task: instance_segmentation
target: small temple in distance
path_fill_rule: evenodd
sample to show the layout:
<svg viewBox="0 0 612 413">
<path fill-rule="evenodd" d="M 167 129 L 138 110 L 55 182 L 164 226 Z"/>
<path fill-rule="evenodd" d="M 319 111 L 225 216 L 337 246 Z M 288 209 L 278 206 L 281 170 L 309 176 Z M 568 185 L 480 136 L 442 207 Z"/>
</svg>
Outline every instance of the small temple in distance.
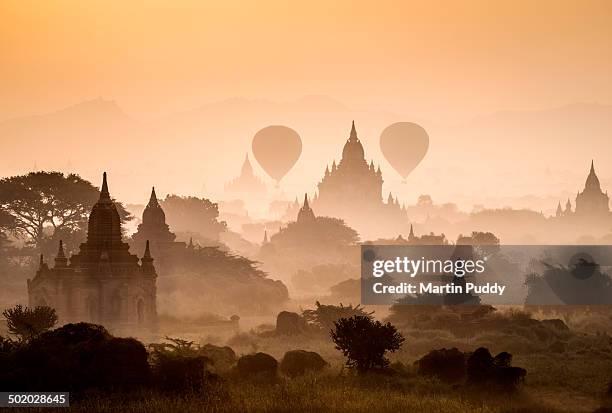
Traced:
<svg viewBox="0 0 612 413">
<path fill-rule="evenodd" d="M 304 195 L 304 201 L 303 205 L 298 212 L 297 218 L 297 222 L 301 224 L 306 224 L 315 220 L 316 218 L 314 212 L 310 206 L 309 203 L 307 194 Z"/>
<path fill-rule="evenodd" d="M 572 217 L 578 220 L 587 221 L 599 220 L 603 218 L 610 218 L 609 197 L 607 193 L 602 191 L 599 179 L 596 174 L 593 161 L 592 160 L 589 173 L 586 179 L 584 188 L 582 192 L 578 192 L 575 201 L 575 208 L 572 212 L 572 204 L 568 198 L 564 210 L 561 206 L 561 202 L 558 203 L 555 216 L 558 218 L 567 217 Z"/>
<path fill-rule="evenodd" d="M 255 175 L 247 153 L 244 160 L 241 170 L 240 175 L 236 178 L 232 180 L 225 185 L 225 191 L 229 196 L 240 199 L 245 198 L 249 198 L 255 196 L 261 196 L 267 192 L 266 184 Z"/>
<path fill-rule="evenodd" d="M 110 196 L 105 172 L 99 199 L 93 207 L 88 220 L 87 241 L 81 244 L 79 252 L 67 259 L 61 241 L 52 269 L 47 265 L 41 254 L 39 268 L 33 279 L 28 279 L 29 306 L 49 306 L 55 309 L 61 323 L 78 322 L 84 321 L 103 325 L 115 334 L 133 334 L 137 332 L 154 332 L 157 324 L 156 287 L 157 272 L 153 264 L 149 241 L 145 242 L 142 260 L 129 252 L 129 245 L 123 241 L 121 221 L 117 208 Z"/>
</svg>

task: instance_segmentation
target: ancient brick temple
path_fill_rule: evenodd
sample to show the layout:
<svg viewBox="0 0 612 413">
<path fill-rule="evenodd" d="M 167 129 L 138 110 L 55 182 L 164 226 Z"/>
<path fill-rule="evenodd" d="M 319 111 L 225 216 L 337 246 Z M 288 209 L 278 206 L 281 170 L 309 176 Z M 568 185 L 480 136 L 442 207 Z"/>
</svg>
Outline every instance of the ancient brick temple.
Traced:
<svg viewBox="0 0 612 413">
<path fill-rule="evenodd" d="M 87 241 L 80 245 L 80 251 L 68 259 L 65 255 L 61 240 L 53 268 L 49 268 L 41 255 L 40 267 L 34 278 L 28 281 L 29 306 L 45 305 L 55 308 L 61 323 L 84 321 L 101 324 L 117 334 L 129 334 L 136 331 L 153 331 L 157 323 L 156 296 L 156 272 L 147 241 L 142 260 L 130 253 L 128 244 L 123 242 L 120 216 L 109 194 L 105 172 L 99 200 L 92 209 L 88 223 Z"/>
</svg>

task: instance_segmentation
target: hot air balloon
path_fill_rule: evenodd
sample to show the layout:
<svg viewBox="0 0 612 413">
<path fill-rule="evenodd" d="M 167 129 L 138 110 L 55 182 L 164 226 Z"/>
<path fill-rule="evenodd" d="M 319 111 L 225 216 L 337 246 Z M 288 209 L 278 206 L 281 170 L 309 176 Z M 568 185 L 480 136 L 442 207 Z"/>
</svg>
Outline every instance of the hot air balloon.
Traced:
<svg viewBox="0 0 612 413">
<path fill-rule="evenodd" d="M 280 181 L 295 164 L 301 155 L 302 147 L 302 142 L 300 137 L 297 132 L 288 127 L 280 125 L 273 125 L 264 128 L 258 131 L 253 138 L 252 145 L 252 150 L 255 158 L 260 165 L 268 175 L 276 181 L 277 185 Z"/>
<path fill-rule="evenodd" d="M 385 128 L 381 134 L 380 141 L 380 147 L 383 154 L 387 160 L 391 165 L 399 174 L 405 180 L 410 173 L 421 161 L 427 152 L 429 145 L 429 138 L 427 133 L 422 127 L 417 124 L 409 122 L 398 122 L 392 124 Z"/>
</svg>

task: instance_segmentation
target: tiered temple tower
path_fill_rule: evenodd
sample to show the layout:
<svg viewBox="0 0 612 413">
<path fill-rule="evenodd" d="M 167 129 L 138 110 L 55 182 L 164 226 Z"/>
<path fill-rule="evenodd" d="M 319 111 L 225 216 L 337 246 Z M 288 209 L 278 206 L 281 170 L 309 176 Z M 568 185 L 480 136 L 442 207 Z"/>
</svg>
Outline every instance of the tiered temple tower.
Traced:
<svg viewBox="0 0 612 413">
<path fill-rule="evenodd" d="M 597 216 L 606 215 L 610 213 L 609 204 L 609 196 L 601 190 L 600 182 L 595 172 L 593 160 L 586 180 L 584 190 L 577 195 L 575 205 L 575 212 L 577 216 Z"/>
<path fill-rule="evenodd" d="M 578 192 L 575 201 L 574 209 L 572 212 L 572 206 L 569 198 L 567 199 L 564 211 L 561 207 L 561 203 L 559 202 L 556 210 L 555 217 L 565 219 L 569 218 L 573 219 L 577 219 L 581 222 L 598 222 L 603 218 L 609 218 L 610 214 L 609 201 L 609 197 L 607 193 L 602 191 L 600 183 L 594 168 L 594 162 L 592 161 L 589 173 L 586 179 L 585 186 L 582 192 Z"/>
<path fill-rule="evenodd" d="M 358 138 L 354 122 L 353 121 L 349 137 L 343 148 L 342 158 L 337 166 L 334 160 L 330 170 L 327 166 L 324 176 L 318 187 L 319 192 L 317 202 L 317 209 L 326 214 L 330 210 L 335 210 L 343 206 L 347 206 L 351 203 L 356 203 L 371 206 L 382 204 L 382 174 L 379 166 L 376 171 L 372 162 L 368 165 L 365 159 L 363 146 Z"/>
<path fill-rule="evenodd" d="M 402 231 L 408 224 L 406 210 L 401 207 L 399 201 L 390 194 L 386 203 L 383 200 L 382 188 L 383 180 L 380 166 L 376 167 L 372 161 L 368 164 L 365 158 L 364 149 L 357 135 L 354 121 L 349 136 L 343 148 L 342 157 L 339 163 L 333 162 L 331 168 L 326 167 L 323 179 L 318 185 L 318 193 L 313 205 L 319 215 L 336 217 L 344 219 L 349 225 L 361 232 L 377 233 L 373 228 L 364 228 L 364 223 L 377 221 L 379 229 L 384 231 L 385 227 L 389 230 Z"/>
<path fill-rule="evenodd" d="M 145 244 L 148 239 L 155 248 L 160 244 L 171 243 L 175 240 L 176 236 L 173 232 L 170 231 L 169 227 L 166 223 L 166 217 L 164 212 L 158 201 L 155 190 L 153 186 L 149 202 L 143 211 L 142 222 L 138 226 L 136 233 L 131 237 L 136 244 Z"/>
<path fill-rule="evenodd" d="M 153 331 L 157 323 L 156 296 L 156 272 L 147 241 L 142 260 L 130 253 L 128 244 L 123 242 L 120 216 L 109 194 L 105 172 L 100 197 L 89 215 L 87 241 L 80 246 L 80 251 L 68 260 L 65 255 L 61 240 L 53 269 L 49 268 L 42 255 L 39 268 L 34 278 L 28 281 L 29 306 L 45 305 L 55 308 L 61 323 L 84 321 L 101 324 L 118 334 L 129 334 L 139 330 Z"/>
<path fill-rule="evenodd" d="M 137 231 L 133 235 L 130 244 L 136 250 L 142 250 L 149 241 L 151 252 L 156 258 L 156 265 L 159 275 L 163 275 L 172 269 L 173 256 L 176 257 L 175 253 L 186 248 L 186 242 L 175 242 L 176 235 L 170 230 L 169 226 L 166 222 L 166 217 L 164 211 L 159 203 L 155 191 L 153 187 L 151 194 L 150 199 L 143 212 L 141 224 L 138 225 Z"/>
</svg>

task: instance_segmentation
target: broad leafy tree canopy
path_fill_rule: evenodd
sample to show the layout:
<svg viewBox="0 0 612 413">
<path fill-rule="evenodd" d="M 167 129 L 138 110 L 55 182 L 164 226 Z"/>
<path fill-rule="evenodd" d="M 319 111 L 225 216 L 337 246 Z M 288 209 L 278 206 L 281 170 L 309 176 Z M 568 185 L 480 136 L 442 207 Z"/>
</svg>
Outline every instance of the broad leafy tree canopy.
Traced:
<svg viewBox="0 0 612 413">
<path fill-rule="evenodd" d="M 99 189 L 86 180 L 75 174 L 65 175 L 59 172 L 46 172 L 42 171 L 0 179 L 0 226 L 16 235 L 26 237 L 33 246 L 40 248 L 46 239 L 66 236 L 85 231 L 89 214 L 91 209 L 99 197 Z M 118 210 L 123 222 L 132 218 L 120 203 L 116 203 Z"/>
</svg>

